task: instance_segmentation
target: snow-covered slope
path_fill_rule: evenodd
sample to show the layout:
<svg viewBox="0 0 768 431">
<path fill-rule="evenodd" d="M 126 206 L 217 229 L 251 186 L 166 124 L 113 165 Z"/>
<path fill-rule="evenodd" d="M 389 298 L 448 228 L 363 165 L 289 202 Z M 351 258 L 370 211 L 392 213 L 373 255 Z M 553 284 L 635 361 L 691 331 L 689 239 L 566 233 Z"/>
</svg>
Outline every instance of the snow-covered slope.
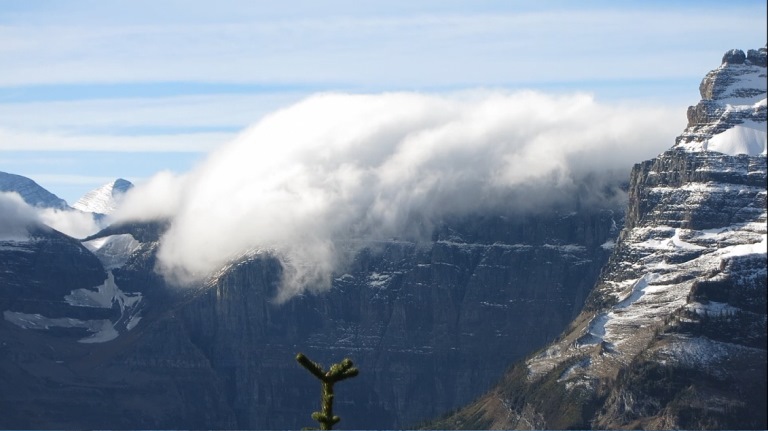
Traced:
<svg viewBox="0 0 768 431">
<path fill-rule="evenodd" d="M 0 192 L 15 192 L 19 194 L 26 203 L 32 206 L 37 207 L 59 209 L 67 209 L 69 208 L 66 202 L 39 185 L 34 181 L 26 177 L 4 172 L 0 172 Z"/>
<path fill-rule="evenodd" d="M 118 207 L 124 195 L 129 189 L 133 187 L 133 184 L 126 180 L 122 179 L 118 179 L 110 183 L 104 185 L 87 193 L 78 200 L 73 206 L 74 208 L 85 212 L 89 212 L 101 214 L 110 214 Z"/>
<path fill-rule="evenodd" d="M 122 267 L 132 255 L 135 252 L 141 247 L 141 243 L 134 238 L 131 234 L 118 234 L 85 241 L 84 240 L 83 245 L 98 257 L 106 269 L 114 269 Z"/>
<path fill-rule="evenodd" d="M 140 311 L 144 305 L 143 296 L 140 292 L 125 292 L 119 287 L 111 270 L 122 265 L 137 242 L 129 235 L 106 238 L 102 247 L 111 243 L 112 254 L 95 252 L 99 258 L 105 257 L 111 265 L 107 274 L 97 259 L 76 240 L 45 226 L 30 229 L 29 236 L 24 242 L 0 240 L 0 261 L 3 269 L 0 273 L 0 308 L 2 319 L 21 328 L 51 333 L 63 339 L 70 338 L 82 343 L 100 343 L 115 339 L 120 334 L 134 328 L 140 319 Z"/>
</svg>

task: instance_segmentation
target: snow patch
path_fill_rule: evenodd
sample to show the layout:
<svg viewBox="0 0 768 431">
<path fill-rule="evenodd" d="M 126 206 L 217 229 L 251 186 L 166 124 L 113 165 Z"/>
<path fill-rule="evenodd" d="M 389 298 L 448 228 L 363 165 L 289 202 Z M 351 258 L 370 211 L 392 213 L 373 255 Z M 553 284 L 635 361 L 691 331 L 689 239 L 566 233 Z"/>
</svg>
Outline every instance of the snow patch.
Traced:
<svg viewBox="0 0 768 431">
<path fill-rule="evenodd" d="M 136 314 L 131 316 L 129 320 L 126 325 L 126 329 L 129 331 L 136 327 L 142 318 L 139 313 Z"/>
<path fill-rule="evenodd" d="M 592 319 L 589 324 L 585 335 L 578 340 L 579 345 L 593 345 L 603 341 L 606 333 L 605 326 L 609 319 L 609 316 L 605 313 L 601 313 Z"/>
<path fill-rule="evenodd" d="M 119 336 L 118 331 L 114 327 L 111 321 L 107 320 L 102 320 L 100 321 L 89 321 L 92 322 L 101 322 L 101 326 L 98 328 L 94 334 L 88 337 L 78 340 L 78 342 L 90 344 L 91 343 L 101 343 L 113 340 Z"/>
<path fill-rule="evenodd" d="M 388 274 L 383 274 L 376 272 L 374 272 L 369 275 L 368 280 L 368 285 L 374 288 L 378 288 L 380 289 L 385 288 L 392 276 Z"/>
<path fill-rule="evenodd" d="M 619 303 L 614 306 L 615 309 L 624 309 L 633 304 L 643 296 L 650 283 L 660 278 L 660 275 L 656 273 L 648 273 L 640 278 L 633 284 L 629 294 L 624 297 Z"/>
<path fill-rule="evenodd" d="M 71 206 L 81 211 L 86 212 L 104 214 L 111 214 L 117 209 L 122 202 L 126 191 L 133 187 L 131 183 L 123 179 L 119 179 L 115 181 L 104 185 L 87 193 Z"/>
<path fill-rule="evenodd" d="M 704 250 L 706 247 L 693 244 L 681 239 L 680 235 L 681 229 L 675 229 L 673 236 L 670 238 L 666 238 L 658 239 L 652 238 L 638 243 L 632 244 L 633 247 L 663 250 Z"/>
<path fill-rule="evenodd" d="M 136 240 L 131 234 L 119 234 L 83 242 L 84 246 L 94 253 L 104 266 L 108 270 L 119 268 L 125 265 L 131 255 L 141 247 L 141 243 Z"/>
<path fill-rule="evenodd" d="M 545 248 L 552 249 L 565 253 L 581 253 L 586 251 L 586 247 L 576 244 L 567 244 L 563 245 L 551 244 L 545 244 L 541 247 Z"/>
<path fill-rule="evenodd" d="M 768 254 L 768 235 L 762 235 L 762 239 L 759 243 L 741 244 L 722 248 L 720 252 L 723 259 L 754 254 Z"/>
<path fill-rule="evenodd" d="M 143 297 L 140 293 L 128 293 L 121 291 L 115 282 L 113 273 L 109 271 L 105 283 L 95 289 L 78 289 L 72 291 L 63 298 L 69 306 L 100 308 L 112 308 L 116 303 L 121 312 L 120 318 L 114 322 L 107 319 L 83 320 L 65 317 L 57 318 L 51 318 L 38 314 L 30 314 L 7 310 L 3 313 L 5 320 L 26 329 L 46 330 L 53 327 L 68 328 L 82 328 L 93 334 L 77 341 L 83 343 L 100 343 L 109 341 L 118 337 L 120 333 L 116 327 L 122 321 L 128 320 L 125 325 L 126 330 L 130 330 L 137 326 L 141 318 L 137 309 Z"/>
<path fill-rule="evenodd" d="M 734 156 L 741 154 L 745 154 L 750 156 L 765 155 L 768 141 L 768 133 L 766 133 L 766 123 L 759 123 L 749 120 L 714 136 L 703 144 L 703 149 L 707 151 L 714 151 Z"/>
<path fill-rule="evenodd" d="M 126 309 L 134 308 L 141 300 L 143 296 L 139 293 L 128 293 L 121 291 L 115 283 L 112 271 L 108 271 L 108 276 L 103 285 L 97 287 L 96 291 L 89 289 L 79 289 L 71 291 L 64 299 L 69 305 L 82 307 L 111 308 L 114 302 L 118 304 L 123 314 Z"/>
<path fill-rule="evenodd" d="M 686 305 L 687 309 L 694 312 L 699 315 L 720 316 L 741 311 L 741 309 L 725 303 L 710 301 L 705 304 L 704 303 L 694 302 Z"/>
<path fill-rule="evenodd" d="M 46 330 L 53 327 L 68 328 L 82 328 L 93 333 L 91 336 L 78 340 L 78 342 L 85 343 L 101 343 L 115 339 L 119 335 L 117 331 L 110 320 L 89 320 L 85 321 L 72 318 L 50 318 L 37 314 L 30 314 L 10 311 L 6 310 L 3 314 L 5 320 L 25 329 L 31 329 Z"/>
</svg>

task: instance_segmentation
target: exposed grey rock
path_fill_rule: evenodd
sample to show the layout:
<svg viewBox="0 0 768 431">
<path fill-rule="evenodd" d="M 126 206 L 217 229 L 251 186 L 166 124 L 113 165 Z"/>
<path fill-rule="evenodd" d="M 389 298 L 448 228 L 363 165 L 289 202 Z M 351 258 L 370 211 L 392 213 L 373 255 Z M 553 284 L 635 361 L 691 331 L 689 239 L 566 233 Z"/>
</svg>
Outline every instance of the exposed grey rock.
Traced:
<svg viewBox="0 0 768 431">
<path fill-rule="evenodd" d="M 345 271 L 337 274 L 330 292 L 304 295 L 279 306 L 273 302 L 282 271 L 280 261 L 268 255 L 255 255 L 227 266 L 209 285 L 175 292 L 154 270 L 155 254 L 163 223 L 114 226 L 87 240 L 129 234 L 143 244 L 114 272 L 115 282 L 124 292 L 140 292 L 145 303 L 138 326 L 107 343 L 83 346 L 50 331 L 22 329 L 7 321 L 0 321 L 0 332 L 13 341 L 17 356 L 0 360 L 0 378 L 28 388 L 24 395 L 4 394 L 0 400 L 12 412 L 2 417 L 4 427 L 253 428 L 298 428 L 312 423 L 309 414 L 316 409 L 316 384 L 292 359 L 299 350 L 326 364 L 349 355 L 361 369 L 361 375 L 339 387 L 336 407 L 345 428 L 408 427 L 465 403 L 492 385 L 510 361 L 551 340 L 578 312 L 610 251 L 610 242 L 622 224 L 621 214 L 605 211 L 511 218 L 489 216 L 451 222 L 437 230 L 432 241 L 422 244 L 400 241 L 370 242 Z M 52 297 L 57 299 L 74 288 L 74 280 L 60 285 Z M 96 278 L 102 281 L 105 272 L 87 252 Z M 33 370 L 63 368 L 44 378 Z M 24 400 L 46 399 L 38 408 Z M 84 414 L 84 406 L 104 413 Z M 56 389 L 44 392 L 48 382 L 55 382 Z M 33 268 L 18 272 L 21 281 Z M 41 347 L 51 342 L 56 352 Z M 25 365 L 30 357 L 35 369 Z M 64 370 L 78 368 L 76 375 Z M 75 390 L 85 384 L 89 390 Z"/>
<path fill-rule="evenodd" d="M 340 388 L 336 406 L 345 428 L 408 427 L 465 403 L 488 387 L 502 373 L 510 358 L 520 357 L 549 340 L 579 311 L 588 289 L 609 251 L 601 246 L 612 237 L 611 230 L 616 221 L 611 212 L 588 215 L 568 215 L 511 220 L 494 218 L 438 230 L 434 243 L 422 245 L 396 241 L 375 244 L 360 254 L 344 274 L 338 274 L 329 293 L 300 296 L 279 307 L 272 303 L 281 270 L 280 262 L 268 257 L 255 257 L 233 266 L 216 279 L 211 289 L 185 307 L 182 314 L 190 336 L 205 354 L 224 383 L 241 428 L 296 428 L 310 423 L 307 414 L 318 400 L 303 394 L 316 392 L 315 384 L 291 359 L 299 350 L 324 364 L 349 356 L 362 372 Z"/>
<path fill-rule="evenodd" d="M 731 49 L 725 53 L 722 59 L 722 63 L 731 64 L 743 64 L 746 59 L 746 56 L 742 50 L 736 49 Z"/>
<path fill-rule="evenodd" d="M 765 47 L 757 50 L 749 49 L 747 55 L 747 60 L 752 64 L 757 66 L 766 67 L 766 63 L 767 51 Z"/>
<path fill-rule="evenodd" d="M 746 121 L 766 123 L 766 104 L 758 102 L 766 97 L 766 84 L 767 78 L 764 47 L 758 51 L 749 50 L 755 61 L 738 61 L 745 55 L 739 50 L 730 50 L 724 56 L 722 65 L 716 69 L 709 72 L 703 79 L 699 88 L 702 99 L 697 105 L 689 107 L 687 112 L 688 126 L 676 140 L 676 145 L 685 148 L 698 148 L 712 137 Z"/>
</svg>

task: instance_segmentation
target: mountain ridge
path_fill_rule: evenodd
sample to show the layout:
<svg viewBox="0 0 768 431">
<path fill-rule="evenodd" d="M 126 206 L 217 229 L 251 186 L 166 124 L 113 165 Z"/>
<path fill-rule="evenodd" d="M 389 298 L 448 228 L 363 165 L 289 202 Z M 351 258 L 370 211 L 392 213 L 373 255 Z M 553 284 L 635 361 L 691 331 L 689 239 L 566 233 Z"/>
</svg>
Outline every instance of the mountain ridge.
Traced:
<svg viewBox="0 0 768 431">
<path fill-rule="evenodd" d="M 765 79 L 756 91 L 734 92 L 733 65 L 748 67 L 765 78 L 765 50 L 750 50 L 750 58 L 763 58 L 761 65 L 746 64 L 744 52 L 735 49 L 726 53 L 721 67 L 707 74 L 701 85 L 703 101 L 689 110 L 689 125 L 673 147 L 656 158 L 636 165 L 632 169 L 626 222 L 612 254 L 582 312 L 558 340 L 516 364 L 492 391 L 458 412 L 430 425 L 437 428 L 605 428 L 700 429 L 705 428 L 762 429 L 766 427 L 766 224 L 766 167 L 765 144 L 750 154 L 710 151 L 705 144 L 751 120 L 765 131 Z M 713 104 L 710 95 L 736 97 L 745 103 Z M 744 148 L 733 141 L 721 149 Z M 738 135 L 730 134 L 727 139 L 738 139 Z"/>
<path fill-rule="evenodd" d="M 239 429 L 297 428 L 312 423 L 309 414 L 316 407 L 315 382 L 292 360 L 298 350 L 325 364 L 350 356 L 362 372 L 345 384 L 336 406 L 346 428 L 405 428 L 465 404 L 490 388 L 491 392 L 435 426 L 526 428 L 680 428 L 765 427 L 764 409 L 765 319 L 765 155 L 712 153 L 703 144 L 748 121 L 760 122 L 752 103 L 716 105 L 709 116 L 694 116 L 685 132 L 694 138 L 634 167 L 630 176 L 628 209 L 567 206 L 548 213 L 513 216 L 483 214 L 443 222 L 424 243 L 397 240 L 363 243 L 349 264 L 332 275 L 330 291 L 305 293 L 278 305 L 274 299 L 286 266 L 268 250 L 246 251 L 204 282 L 182 289 L 169 285 L 158 271 L 157 250 L 170 221 L 113 225 L 79 242 L 54 231 L 24 245 L 0 241 L 1 263 L 14 266 L 0 275 L 0 339 L 0 387 L 17 389 L 0 392 L 1 428 L 143 428 Z M 749 54 L 728 53 L 726 69 L 754 66 Z M 508 374 L 503 370 L 520 359 Z"/>
<path fill-rule="evenodd" d="M 67 202 L 44 188 L 31 179 L 23 176 L 4 172 L 0 172 L 0 192 L 17 192 L 28 205 L 35 207 L 50 208 L 64 210 L 69 209 Z"/>
<path fill-rule="evenodd" d="M 132 182 L 119 178 L 111 182 L 103 185 L 86 193 L 71 206 L 80 211 L 106 215 L 110 214 L 118 208 L 125 193 L 133 187 Z"/>
</svg>

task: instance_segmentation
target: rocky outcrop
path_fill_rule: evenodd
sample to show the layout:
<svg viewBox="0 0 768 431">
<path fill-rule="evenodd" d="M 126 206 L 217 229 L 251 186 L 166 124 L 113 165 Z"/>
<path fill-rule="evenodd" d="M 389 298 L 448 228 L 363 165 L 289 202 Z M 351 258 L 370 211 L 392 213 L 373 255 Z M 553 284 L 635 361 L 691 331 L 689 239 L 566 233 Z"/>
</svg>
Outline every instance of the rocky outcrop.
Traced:
<svg viewBox="0 0 768 431">
<path fill-rule="evenodd" d="M 688 126 L 676 141 L 676 146 L 692 150 L 707 149 L 706 145 L 712 137 L 738 125 L 756 123 L 765 129 L 766 113 L 765 93 L 768 76 L 766 72 L 766 47 L 758 50 L 749 50 L 749 56 L 745 56 L 742 50 L 731 50 L 724 55 L 721 66 L 707 74 L 702 81 L 699 88 L 702 99 L 697 105 L 687 108 Z"/>
<path fill-rule="evenodd" d="M 745 53 L 739 49 L 731 49 L 725 53 L 722 59 L 722 64 L 744 64 L 746 57 Z"/>
<path fill-rule="evenodd" d="M 756 50 L 752 49 L 748 50 L 747 59 L 750 63 L 757 66 L 766 67 L 767 65 L 767 57 L 768 51 L 767 47 Z"/>
<path fill-rule="evenodd" d="M 629 196 L 632 203 L 626 211 L 626 230 L 639 226 L 652 224 L 697 230 L 709 229 L 749 222 L 755 220 L 763 210 L 759 191 L 765 188 L 765 178 L 763 174 L 765 167 L 764 158 L 743 155 L 731 156 L 719 153 L 688 153 L 676 148 L 665 153 L 654 159 L 638 164 L 631 173 Z M 733 197 L 734 187 L 752 192 Z M 744 201 L 748 195 L 753 201 Z"/>
<path fill-rule="evenodd" d="M 766 265 L 766 151 L 748 154 L 707 151 L 706 143 L 741 125 L 727 114 L 690 125 L 671 150 L 632 168 L 626 223 L 612 254 L 582 312 L 557 341 L 514 366 L 497 387 L 472 405 L 433 425 L 438 428 L 523 428 L 764 429 L 766 425 L 766 284 L 768 276 Z M 752 68 L 739 52 L 728 52 L 721 67 L 707 75 L 702 85 L 702 107 L 726 97 L 762 98 L 752 106 L 762 106 L 763 118 L 750 117 L 765 136 L 765 78 L 760 85 L 735 86 L 744 75 L 739 68 Z M 740 148 L 737 133 L 720 142 L 724 148 Z"/>
</svg>

